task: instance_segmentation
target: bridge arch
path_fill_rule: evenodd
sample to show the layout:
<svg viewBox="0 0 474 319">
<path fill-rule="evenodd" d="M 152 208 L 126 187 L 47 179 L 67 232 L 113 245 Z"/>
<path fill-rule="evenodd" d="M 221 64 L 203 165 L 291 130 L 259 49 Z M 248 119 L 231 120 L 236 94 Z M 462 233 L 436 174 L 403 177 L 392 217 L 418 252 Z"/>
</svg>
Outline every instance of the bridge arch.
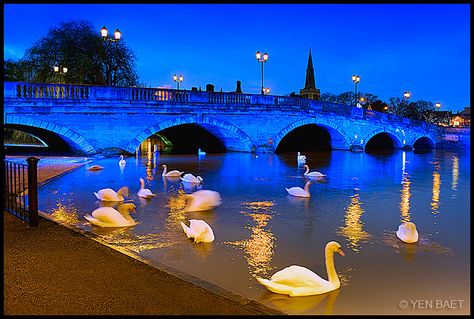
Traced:
<svg viewBox="0 0 474 319">
<path fill-rule="evenodd" d="M 350 148 L 349 138 L 345 131 L 332 123 L 332 121 L 329 121 L 322 117 L 317 117 L 315 118 L 307 118 L 293 122 L 284 128 L 276 135 L 274 140 L 275 150 L 286 135 L 295 129 L 304 125 L 311 124 L 324 127 L 328 132 L 330 136 L 331 142 L 331 149 L 342 149 L 346 150 Z"/>
<path fill-rule="evenodd" d="M 153 125 L 139 133 L 129 144 L 126 148 L 126 152 L 134 153 L 141 143 L 147 139 L 150 136 L 167 128 L 185 124 L 197 124 L 213 134 L 222 141 L 225 146 L 226 150 L 250 152 L 253 145 L 252 141 L 247 134 L 237 127 L 229 123 L 216 118 L 208 117 L 201 118 L 198 116 L 184 116 L 164 121 Z"/>
<path fill-rule="evenodd" d="M 7 115 L 5 119 L 5 125 L 15 125 L 28 126 L 43 129 L 47 131 L 53 132 L 60 136 L 64 141 L 74 149 L 78 149 L 88 155 L 92 155 L 97 153 L 97 151 L 84 137 L 73 130 L 63 126 L 50 122 L 42 120 L 31 118 L 26 116 L 22 116 L 14 115 L 16 116 Z"/>
<path fill-rule="evenodd" d="M 422 143 L 424 143 L 421 145 L 425 145 L 424 141 L 426 140 L 429 145 L 429 148 L 435 148 L 436 144 L 436 140 L 431 136 L 427 135 L 416 135 L 412 140 L 410 144 L 414 150 L 415 149 L 417 148 L 416 145 Z"/>
<path fill-rule="evenodd" d="M 405 140 L 405 144 L 403 142 L 396 130 L 383 128 L 385 129 L 377 129 L 373 131 L 366 135 L 363 145 L 364 147 L 364 150 L 367 145 L 367 144 L 375 135 L 383 133 L 387 134 L 392 140 L 394 149 L 401 149 L 404 145 L 407 145 L 406 141 Z"/>
</svg>

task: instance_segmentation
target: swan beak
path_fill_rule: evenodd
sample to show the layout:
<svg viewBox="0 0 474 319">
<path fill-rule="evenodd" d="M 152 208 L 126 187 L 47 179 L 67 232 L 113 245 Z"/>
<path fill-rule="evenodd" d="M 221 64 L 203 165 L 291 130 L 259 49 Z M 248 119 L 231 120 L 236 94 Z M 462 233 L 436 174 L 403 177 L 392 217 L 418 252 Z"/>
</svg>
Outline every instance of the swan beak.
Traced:
<svg viewBox="0 0 474 319">
<path fill-rule="evenodd" d="M 337 253 L 341 255 L 341 256 L 345 256 L 345 255 L 341 248 L 340 247 L 337 251 Z"/>
</svg>

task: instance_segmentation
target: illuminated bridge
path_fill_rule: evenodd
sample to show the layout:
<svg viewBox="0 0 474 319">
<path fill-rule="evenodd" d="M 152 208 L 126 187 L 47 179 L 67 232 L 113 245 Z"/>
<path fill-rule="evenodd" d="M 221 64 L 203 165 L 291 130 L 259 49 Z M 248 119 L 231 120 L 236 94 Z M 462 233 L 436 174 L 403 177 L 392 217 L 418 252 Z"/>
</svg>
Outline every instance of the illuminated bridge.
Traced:
<svg viewBox="0 0 474 319">
<path fill-rule="evenodd" d="M 397 116 L 354 107 L 347 105 L 311 100 L 299 97 L 179 90 L 155 88 L 93 86 L 89 85 L 46 84 L 15 82 L 4 82 L 4 126 L 29 133 L 42 139 L 52 136 L 59 138 L 73 150 L 85 154 L 95 154 L 111 148 L 117 148 L 130 153 L 135 153 L 143 142 L 155 134 L 192 126 L 204 131 L 220 143 L 226 151 L 257 152 L 279 152 L 286 140 L 297 132 L 307 128 L 306 141 L 326 140 L 327 148 L 347 150 L 359 148 L 363 150 L 375 139 L 382 136 L 391 149 L 416 149 L 420 147 L 436 148 L 443 139 L 443 131 L 434 125 Z M 185 138 L 192 139 L 194 135 L 192 130 Z"/>
</svg>

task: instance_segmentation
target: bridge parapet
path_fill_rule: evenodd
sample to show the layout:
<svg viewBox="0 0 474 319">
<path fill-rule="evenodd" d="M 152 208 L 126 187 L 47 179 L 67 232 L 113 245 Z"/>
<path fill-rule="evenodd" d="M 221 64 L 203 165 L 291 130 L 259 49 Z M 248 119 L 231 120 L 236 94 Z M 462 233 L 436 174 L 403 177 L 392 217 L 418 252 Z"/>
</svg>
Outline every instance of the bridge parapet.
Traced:
<svg viewBox="0 0 474 319">
<path fill-rule="evenodd" d="M 328 113 L 356 119 L 362 119 L 387 123 L 393 123 L 403 126 L 410 126 L 425 129 L 436 129 L 435 125 L 394 115 L 355 107 L 350 105 L 314 100 L 292 96 L 282 96 L 255 94 L 245 94 L 230 92 L 215 92 L 180 90 L 160 88 L 118 87 L 86 85 L 37 83 L 15 82 L 4 82 L 4 98 L 15 100 L 38 100 L 73 103 L 80 102 L 90 103 L 91 105 L 112 102 L 127 102 L 123 105 L 129 105 L 135 103 L 144 103 L 144 107 L 154 103 L 178 104 L 184 107 L 192 107 L 194 103 L 214 105 L 219 105 L 223 107 L 231 107 L 237 110 L 245 106 L 245 110 L 253 109 L 257 111 L 266 110 L 304 112 L 309 114 L 322 113 Z"/>
</svg>

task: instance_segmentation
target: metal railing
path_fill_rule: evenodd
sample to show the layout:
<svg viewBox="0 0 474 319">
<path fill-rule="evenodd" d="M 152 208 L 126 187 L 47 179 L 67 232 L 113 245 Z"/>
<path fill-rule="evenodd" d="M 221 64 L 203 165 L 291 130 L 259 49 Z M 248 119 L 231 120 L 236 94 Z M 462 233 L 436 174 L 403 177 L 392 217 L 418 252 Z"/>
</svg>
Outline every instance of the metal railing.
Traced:
<svg viewBox="0 0 474 319">
<path fill-rule="evenodd" d="M 26 158 L 27 164 L 17 163 L 4 159 L 5 169 L 4 207 L 6 211 L 26 222 L 28 222 L 30 226 L 37 227 L 39 226 L 38 212 L 38 193 L 37 164 L 39 159 L 35 157 L 30 157 Z"/>
</svg>

